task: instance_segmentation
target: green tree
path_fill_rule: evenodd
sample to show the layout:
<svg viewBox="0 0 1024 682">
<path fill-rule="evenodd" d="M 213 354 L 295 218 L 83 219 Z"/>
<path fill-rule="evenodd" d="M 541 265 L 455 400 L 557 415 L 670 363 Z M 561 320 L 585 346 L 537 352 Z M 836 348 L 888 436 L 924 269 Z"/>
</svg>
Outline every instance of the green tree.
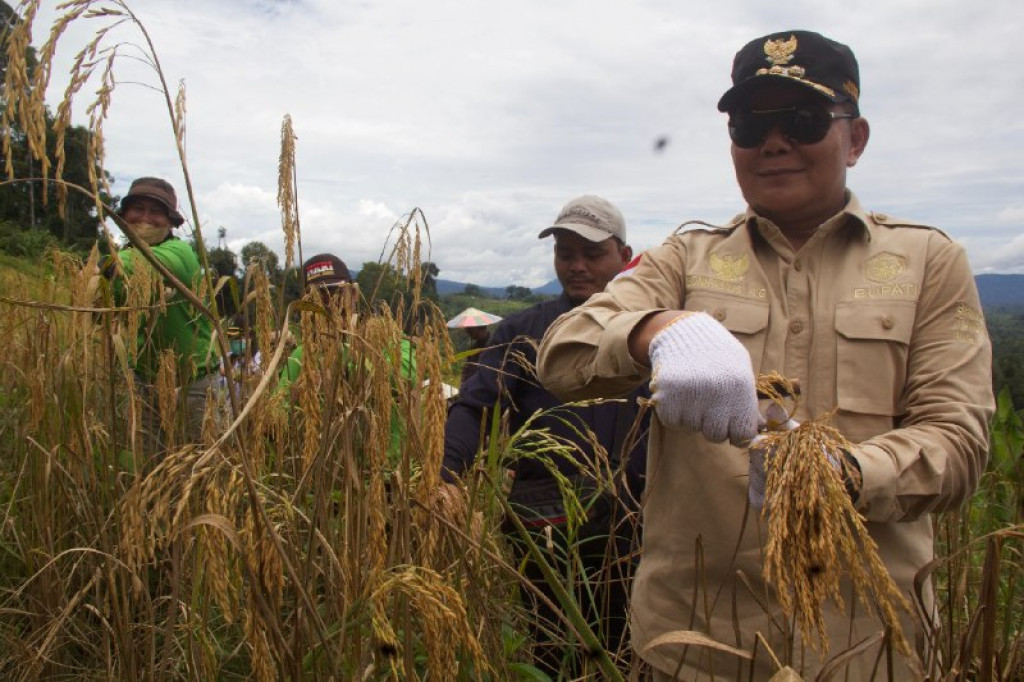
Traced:
<svg viewBox="0 0 1024 682">
<path fill-rule="evenodd" d="M 286 304 L 298 299 L 302 296 L 302 291 L 303 285 L 301 268 L 293 266 L 282 273 L 282 283 L 284 295 L 284 300 Z"/>
<path fill-rule="evenodd" d="M 356 280 L 359 285 L 361 293 L 365 297 L 367 304 L 373 308 L 382 303 L 393 306 L 403 299 L 408 291 L 408 282 L 390 263 L 364 262 Z"/>
<path fill-rule="evenodd" d="M 436 279 L 440 271 L 435 263 L 427 261 L 421 264 L 422 278 L 421 294 L 425 297 L 437 300 L 437 284 Z"/>
<path fill-rule="evenodd" d="M 219 314 L 223 317 L 231 316 L 239 309 L 241 294 L 241 284 L 237 276 L 238 266 L 236 253 L 225 247 L 218 247 L 207 252 L 208 265 L 215 271 L 215 286 L 217 286 L 217 304 Z"/>
<path fill-rule="evenodd" d="M 468 296 L 473 296 L 478 297 L 482 295 L 482 290 L 478 285 L 474 284 L 467 284 L 464 290 L 464 294 Z"/>
<path fill-rule="evenodd" d="M 232 277 L 236 276 L 238 268 L 238 260 L 236 254 L 228 248 L 220 247 L 208 251 L 207 256 L 209 264 L 216 272 L 218 277 L 228 276 Z"/>
<path fill-rule="evenodd" d="M 506 298 L 513 300 L 525 300 L 529 298 L 532 293 L 529 288 L 516 285 L 509 285 L 506 289 Z"/>
<path fill-rule="evenodd" d="M 1008 307 L 985 310 L 986 321 L 993 349 L 993 387 L 996 394 L 1005 388 L 1009 391 L 1013 404 L 1024 405 L 1024 309 Z"/>
<path fill-rule="evenodd" d="M 255 263 L 262 265 L 264 268 L 270 281 L 275 284 L 279 284 L 281 279 L 282 274 L 277 254 L 263 243 L 258 241 L 253 241 L 244 245 L 241 250 L 241 264 L 243 269 L 247 270 Z"/>
</svg>

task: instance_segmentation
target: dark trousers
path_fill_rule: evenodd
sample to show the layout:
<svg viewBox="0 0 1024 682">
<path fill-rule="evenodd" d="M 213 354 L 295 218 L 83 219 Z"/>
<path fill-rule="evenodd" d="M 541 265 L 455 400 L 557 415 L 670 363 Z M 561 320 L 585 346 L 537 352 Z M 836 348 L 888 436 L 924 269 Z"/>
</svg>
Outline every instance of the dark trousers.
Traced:
<svg viewBox="0 0 1024 682">
<path fill-rule="evenodd" d="M 632 553 L 640 538 L 630 518 L 620 510 L 618 501 L 606 496 L 590 504 L 587 520 L 571 538 L 564 520 L 555 515 L 548 524 L 538 518 L 520 517 L 527 526 L 530 539 L 539 548 L 548 564 L 552 566 L 561 583 L 574 597 L 583 615 L 605 649 L 616 659 L 618 667 L 625 673 L 629 669 L 630 649 L 628 638 L 628 598 L 635 561 Z M 534 644 L 535 665 L 553 679 L 572 678 L 596 670 L 596 663 L 585 663 L 595 652 L 589 652 L 560 616 L 561 606 L 539 565 L 532 559 L 519 531 L 507 521 L 504 529 L 509 535 L 517 565 L 522 565 L 524 577 L 553 603 L 554 608 L 528 590 L 524 602 L 536 616 L 529 625 Z"/>
</svg>

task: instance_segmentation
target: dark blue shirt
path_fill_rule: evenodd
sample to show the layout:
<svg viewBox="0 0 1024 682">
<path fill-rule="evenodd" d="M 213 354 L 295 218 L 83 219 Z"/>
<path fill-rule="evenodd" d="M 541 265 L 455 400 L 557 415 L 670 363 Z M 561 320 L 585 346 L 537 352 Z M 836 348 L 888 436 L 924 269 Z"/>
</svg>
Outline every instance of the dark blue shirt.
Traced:
<svg viewBox="0 0 1024 682">
<path fill-rule="evenodd" d="M 561 407 L 564 403 L 544 388 L 536 378 L 536 349 L 544 333 L 557 317 L 576 306 L 564 293 L 558 299 L 542 302 L 505 318 L 496 328 L 490 340 L 490 347 L 471 361 L 479 362 L 480 368 L 462 384 L 457 400 L 449 410 L 445 432 L 443 474 L 448 480 L 464 472 L 474 462 L 480 442 L 481 421 L 484 414 L 488 415 L 484 425 L 489 429 L 491 409 L 497 404 L 508 413 L 510 434 L 516 432 L 535 413 Z M 532 423 L 531 430 L 548 429 L 553 434 L 579 445 L 590 457 L 590 448 L 583 432 L 589 429 L 613 458 L 613 446 L 626 442 L 626 432 L 632 427 L 637 411 L 636 396 L 650 394 L 646 387 L 628 396 L 628 403 L 609 403 L 580 407 L 565 407 L 543 415 Z M 646 427 L 629 456 L 627 471 L 631 491 L 636 495 L 640 493 L 646 461 Z M 550 476 L 542 463 L 527 457 L 508 465 L 516 471 L 516 481 Z M 576 467 L 564 457 L 553 456 L 558 468 L 568 476 L 577 472 Z"/>
</svg>

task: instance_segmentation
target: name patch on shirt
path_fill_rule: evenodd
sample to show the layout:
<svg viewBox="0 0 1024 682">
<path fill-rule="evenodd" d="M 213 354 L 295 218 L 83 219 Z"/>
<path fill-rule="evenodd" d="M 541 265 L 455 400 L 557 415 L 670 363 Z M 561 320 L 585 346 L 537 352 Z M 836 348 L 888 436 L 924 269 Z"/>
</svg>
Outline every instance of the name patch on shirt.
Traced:
<svg viewBox="0 0 1024 682">
<path fill-rule="evenodd" d="M 955 306 L 955 333 L 957 341 L 969 344 L 977 344 L 982 337 L 985 327 L 983 315 L 974 307 L 966 303 L 960 302 Z"/>
<path fill-rule="evenodd" d="M 686 275 L 686 289 L 698 289 L 722 291 L 750 298 L 763 299 L 767 298 L 766 288 L 750 285 L 743 282 L 735 282 L 727 281 L 705 275 Z"/>
<path fill-rule="evenodd" d="M 920 289 L 916 283 L 897 284 L 899 283 L 874 286 L 858 287 L 854 289 L 854 299 L 889 299 L 916 300 Z"/>
<path fill-rule="evenodd" d="M 870 283 L 866 286 L 855 288 L 853 294 L 855 299 L 886 299 L 917 300 L 919 293 L 918 283 L 901 283 L 893 282 L 907 271 L 907 257 L 890 252 L 881 252 L 871 257 L 863 263 L 863 271 L 865 279 Z"/>
</svg>

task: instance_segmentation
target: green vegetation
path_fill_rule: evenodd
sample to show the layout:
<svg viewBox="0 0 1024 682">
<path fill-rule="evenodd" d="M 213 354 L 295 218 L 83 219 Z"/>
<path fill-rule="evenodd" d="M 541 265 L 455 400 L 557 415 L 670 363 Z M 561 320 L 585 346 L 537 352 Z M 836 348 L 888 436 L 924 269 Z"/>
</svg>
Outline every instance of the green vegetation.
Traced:
<svg viewBox="0 0 1024 682">
<path fill-rule="evenodd" d="M 993 381 L 997 393 L 1004 389 L 1008 390 L 1014 405 L 1024 406 L 1024 306 L 1012 308 L 1006 306 L 984 311 L 993 347 Z"/>
</svg>

